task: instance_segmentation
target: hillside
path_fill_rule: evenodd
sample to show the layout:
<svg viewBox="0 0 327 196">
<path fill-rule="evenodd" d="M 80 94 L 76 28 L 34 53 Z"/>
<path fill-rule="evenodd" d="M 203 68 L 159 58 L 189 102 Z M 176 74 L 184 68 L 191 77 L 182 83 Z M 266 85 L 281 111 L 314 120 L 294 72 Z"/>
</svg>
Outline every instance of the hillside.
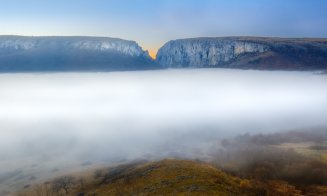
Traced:
<svg viewBox="0 0 327 196">
<path fill-rule="evenodd" d="M 112 169 L 105 173 L 103 177 L 96 186 L 87 187 L 84 191 L 80 191 L 88 194 L 95 193 L 98 195 L 136 195 L 175 194 L 190 194 L 197 195 L 202 194 L 213 195 L 222 194 L 226 195 L 230 194 L 234 195 L 247 192 L 241 188 L 242 181 L 238 178 L 230 176 L 211 166 L 206 164 L 189 161 L 175 160 L 166 160 L 158 162 L 153 162 L 142 164 L 123 165 Z"/>
<path fill-rule="evenodd" d="M 5 36 L 0 36 L 0 72 L 49 71 L 103 71 L 126 70 L 140 70 L 157 68 L 154 61 L 150 57 L 147 51 L 145 51 L 135 42 L 115 38 L 99 37 L 56 36 L 48 37 Z"/>
<path fill-rule="evenodd" d="M 145 51 L 135 42 L 115 38 L 101 37 L 61 36 L 37 37 L 15 36 L 0 36 L 0 72 L 22 72 L 45 71 L 110 71 L 141 70 L 171 68 L 228 68 L 249 69 L 272 70 L 327 70 L 327 39 L 322 39 L 308 38 L 304 39 L 249 37 L 191 38 L 170 41 L 159 49 L 156 60 L 152 60 L 147 51 Z"/>
<path fill-rule="evenodd" d="M 194 160 L 166 159 L 159 161 L 152 161 L 148 160 L 136 161 L 127 160 L 116 165 L 90 165 L 86 167 L 81 167 L 78 171 L 70 170 L 35 181 L 29 180 L 20 188 L 18 193 L 13 195 L 26 196 L 43 195 L 47 196 L 68 195 L 95 195 L 99 196 L 106 195 L 212 195 L 283 195 L 294 196 L 299 195 L 322 196 L 327 195 L 327 133 L 325 129 L 315 130 L 280 132 L 268 134 L 249 135 L 247 134 L 228 139 L 221 140 L 221 145 L 212 148 L 211 158 L 205 161 Z M 12 195 L 9 191 L 1 193 L 5 195 Z"/>
<path fill-rule="evenodd" d="M 165 67 L 174 68 L 202 68 L 206 67 L 223 68 L 257 69 L 266 70 L 319 70 L 327 68 L 327 39 L 303 39 L 281 38 L 247 37 L 220 37 L 218 38 L 198 38 L 174 40 L 167 43 L 160 49 L 157 55 L 157 59 L 158 63 Z"/>
<path fill-rule="evenodd" d="M 143 162 L 131 163 L 100 170 L 95 170 L 93 174 L 88 173 L 81 175 L 70 175 L 61 177 L 56 179 L 51 182 L 46 182 L 40 185 L 29 187 L 25 190 L 18 193 L 19 196 L 44 195 L 76 195 L 80 196 L 93 195 L 101 196 L 116 195 L 286 195 L 292 196 L 303 195 L 302 191 L 284 181 L 275 180 L 269 181 L 262 181 L 243 179 L 226 173 L 209 164 L 195 161 L 169 159 L 156 162 Z M 326 186 L 313 186 L 306 189 L 306 195 L 324 195 L 327 191 Z"/>
</svg>

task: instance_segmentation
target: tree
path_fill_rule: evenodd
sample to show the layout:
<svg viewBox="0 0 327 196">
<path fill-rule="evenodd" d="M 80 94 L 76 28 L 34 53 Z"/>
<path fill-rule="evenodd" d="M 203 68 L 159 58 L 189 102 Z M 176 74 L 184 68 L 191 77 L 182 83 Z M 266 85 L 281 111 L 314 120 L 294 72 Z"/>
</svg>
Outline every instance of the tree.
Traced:
<svg viewBox="0 0 327 196">
<path fill-rule="evenodd" d="M 75 180 L 74 177 L 70 176 L 64 176 L 59 178 L 58 178 L 52 182 L 52 188 L 55 192 L 60 193 L 61 190 L 64 190 L 66 194 L 68 194 L 70 189 L 73 188 Z"/>
</svg>

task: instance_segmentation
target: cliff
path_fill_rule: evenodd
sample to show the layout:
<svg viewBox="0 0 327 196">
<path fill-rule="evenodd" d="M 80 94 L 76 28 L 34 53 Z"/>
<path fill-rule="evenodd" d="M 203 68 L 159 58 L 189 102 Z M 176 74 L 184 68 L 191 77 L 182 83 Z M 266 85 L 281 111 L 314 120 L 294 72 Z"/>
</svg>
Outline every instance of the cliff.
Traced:
<svg viewBox="0 0 327 196">
<path fill-rule="evenodd" d="M 98 37 L 76 37 L 78 36 L 49 37 L 0 36 L 0 72 L 44 71 L 104 71 L 127 70 L 139 70 L 165 68 L 182 68 L 186 67 L 195 68 L 207 68 L 205 67 L 224 68 L 257 69 L 268 70 L 325 70 L 327 67 L 327 39 L 297 39 L 275 38 L 248 37 L 199 38 L 176 40 L 167 43 L 159 50 L 156 61 L 152 60 L 147 52 L 143 50 L 136 42 L 114 38 Z"/>
<path fill-rule="evenodd" d="M 169 68 L 176 68 L 189 67 L 194 68 L 215 67 L 230 68 L 253 69 L 284 70 L 315 70 L 327 68 L 327 39 L 297 39 L 275 38 L 249 37 L 223 37 L 219 38 L 199 38 L 175 40 L 167 43 L 160 49 L 157 55 L 157 62 L 164 67 Z"/>
<path fill-rule="evenodd" d="M 16 72 L 17 71 L 75 71 L 92 70 L 96 71 L 125 70 L 134 70 L 156 68 L 155 64 L 150 57 L 147 52 L 142 50 L 142 49 L 136 42 L 113 38 L 95 37 L 35 37 L 13 36 L 0 36 L 0 71 Z"/>
</svg>

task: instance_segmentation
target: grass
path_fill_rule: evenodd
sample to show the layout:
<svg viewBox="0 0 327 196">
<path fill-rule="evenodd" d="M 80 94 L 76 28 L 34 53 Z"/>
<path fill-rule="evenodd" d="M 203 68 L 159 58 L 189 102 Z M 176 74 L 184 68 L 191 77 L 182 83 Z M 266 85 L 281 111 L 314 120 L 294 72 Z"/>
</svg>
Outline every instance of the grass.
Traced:
<svg viewBox="0 0 327 196">
<path fill-rule="evenodd" d="M 327 195 L 327 137 L 326 132 L 319 134 L 295 132 L 281 134 L 249 136 L 245 135 L 229 141 L 221 142 L 225 150 L 216 150 L 217 154 L 213 154 L 212 164 L 199 161 L 170 159 L 152 162 L 143 161 L 124 164 L 108 168 L 93 168 L 83 172 L 67 174 L 75 179 L 67 186 L 53 190 L 53 185 L 58 179 L 49 182 L 28 187 L 19 193 L 20 196 L 32 196 L 37 195 L 41 196 L 76 195 L 80 196 L 141 195 L 245 195 L 266 195 L 297 196 L 301 195 L 318 196 Z"/>
<path fill-rule="evenodd" d="M 108 195 L 155 195 L 159 194 L 166 195 L 218 195 L 228 195 L 245 194 L 244 189 L 249 183 L 238 178 L 229 175 L 208 164 L 182 160 L 175 160 L 171 159 L 158 162 L 144 163 L 146 164 L 127 165 L 109 169 L 100 180 L 85 188 L 74 193 L 81 192 L 85 194 Z"/>
<path fill-rule="evenodd" d="M 286 150 L 291 149 L 302 155 L 312 157 L 319 158 L 319 157 L 323 158 L 327 153 L 327 143 L 326 141 L 319 144 L 317 144 L 313 142 L 308 142 L 290 143 L 283 143 L 279 145 L 276 145 L 276 147 Z"/>
<path fill-rule="evenodd" d="M 53 192 L 48 182 L 42 185 L 33 186 L 17 195 L 23 196 L 30 196 L 34 195 L 45 196 L 71 195 L 88 196 L 102 196 L 147 195 L 219 195 L 223 196 L 232 195 L 279 195 L 283 196 L 316 195 L 327 195 L 327 186 L 310 186 L 300 189 L 294 185 L 278 180 L 260 181 L 252 179 L 245 179 L 228 174 L 209 164 L 201 162 L 186 160 L 167 159 L 161 161 L 153 162 L 124 164 L 120 166 L 93 171 L 93 175 L 88 172 L 83 177 L 82 184 L 79 177 L 75 176 L 75 184 L 69 190 L 67 195 L 64 190 L 57 192 Z"/>
</svg>

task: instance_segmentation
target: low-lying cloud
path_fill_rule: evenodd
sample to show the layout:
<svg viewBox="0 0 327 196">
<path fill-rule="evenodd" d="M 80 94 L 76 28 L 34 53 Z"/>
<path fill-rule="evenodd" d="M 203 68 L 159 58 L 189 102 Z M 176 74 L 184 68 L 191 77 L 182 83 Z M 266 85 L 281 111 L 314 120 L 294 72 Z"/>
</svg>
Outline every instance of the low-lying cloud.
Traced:
<svg viewBox="0 0 327 196">
<path fill-rule="evenodd" d="M 204 157 L 213 144 L 220 139 L 246 133 L 267 133 L 325 126 L 327 113 L 327 76 L 308 72 L 279 72 L 212 69 L 203 69 L 199 70 L 178 70 L 100 73 L 80 73 L 0 74 L 0 173 L 6 172 L 36 164 L 44 170 L 79 164 L 89 160 L 95 163 L 113 163 L 125 160 L 151 158 L 163 158 L 171 156 L 190 158 Z"/>
</svg>

